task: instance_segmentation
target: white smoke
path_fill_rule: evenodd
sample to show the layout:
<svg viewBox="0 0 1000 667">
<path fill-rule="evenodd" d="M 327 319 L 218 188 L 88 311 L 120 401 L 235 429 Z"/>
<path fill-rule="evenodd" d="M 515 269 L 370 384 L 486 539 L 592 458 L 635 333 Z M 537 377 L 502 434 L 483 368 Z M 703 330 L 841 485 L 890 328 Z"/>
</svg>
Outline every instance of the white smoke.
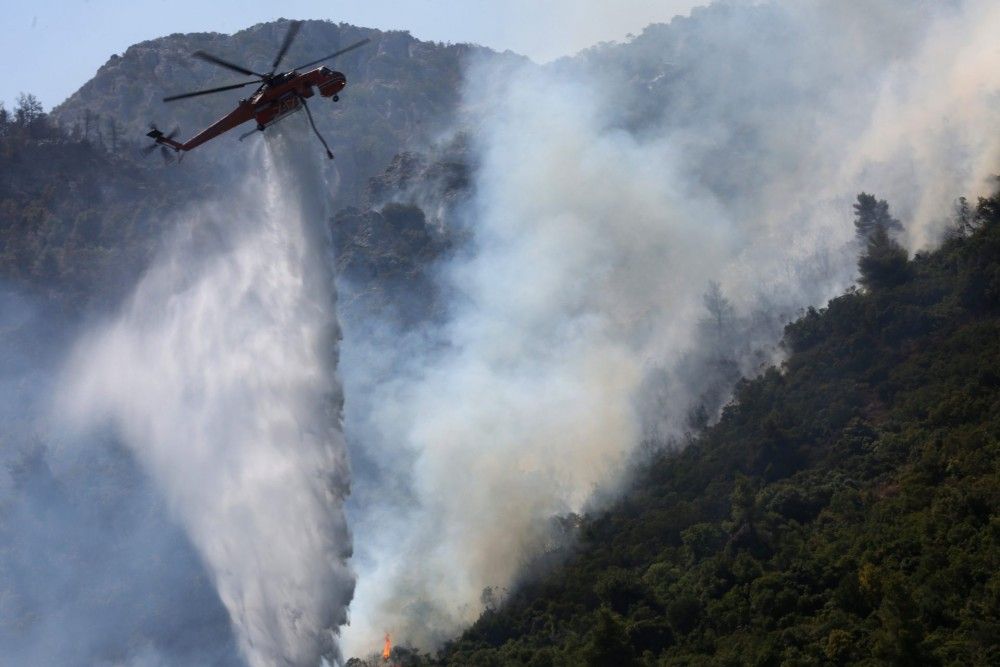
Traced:
<svg viewBox="0 0 1000 667">
<path fill-rule="evenodd" d="M 856 255 L 850 203 L 862 189 L 887 197 L 907 226 L 911 250 L 936 242 L 953 196 L 983 193 L 988 175 L 1000 165 L 998 125 L 1000 5 L 982 0 L 946 3 L 842 2 L 819 0 L 758 6 L 718 5 L 667 27 L 654 27 L 625 47 L 604 47 L 571 62 L 503 69 L 484 64 L 467 71 L 466 116 L 479 167 L 467 226 L 473 235 L 469 250 L 450 263 L 440 281 L 452 300 L 447 323 L 430 337 L 359 340 L 349 365 L 350 385 L 365 386 L 374 411 L 349 426 L 367 446 L 410 467 L 411 476 L 379 503 L 356 510 L 361 573 L 346 648 L 361 653 L 373 647 L 386 629 L 403 641 L 429 648 L 477 617 L 483 588 L 510 585 L 533 555 L 546 547 L 551 516 L 581 509 L 594 492 L 613 486 L 648 426 L 638 400 L 653 376 L 661 377 L 658 432 L 678 434 L 707 367 L 690 361 L 701 347 L 702 296 L 715 280 L 742 319 L 765 321 L 763 341 L 776 344 L 782 322 L 807 305 L 820 305 L 854 281 Z M 377 360 L 382 376 L 366 376 Z"/>
<path fill-rule="evenodd" d="M 337 661 L 336 630 L 344 622 L 355 579 L 346 562 L 352 547 L 342 508 L 350 484 L 339 420 L 341 393 L 335 369 L 339 334 L 335 317 L 327 217 L 328 194 L 312 142 L 299 144 L 280 134 L 255 156 L 261 172 L 248 175 L 244 188 L 222 201 L 191 207 L 173 241 L 145 275 L 118 316 L 80 341 L 63 375 L 60 415 L 76 428 L 113 427 L 159 487 L 202 558 L 229 613 L 246 660 L 253 667 L 278 665 L 316 666 L 323 656 Z"/>
</svg>

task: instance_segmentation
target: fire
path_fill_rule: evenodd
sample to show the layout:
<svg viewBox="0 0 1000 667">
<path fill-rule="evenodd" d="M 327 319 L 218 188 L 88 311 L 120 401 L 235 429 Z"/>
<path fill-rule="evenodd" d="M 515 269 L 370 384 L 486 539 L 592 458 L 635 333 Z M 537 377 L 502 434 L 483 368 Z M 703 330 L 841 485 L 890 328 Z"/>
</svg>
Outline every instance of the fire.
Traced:
<svg viewBox="0 0 1000 667">
<path fill-rule="evenodd" d="M 382 653 L 382 657 L 384 661 L 388 662 L 390 658 L 392 646 L 390 636 L 387 632 L 385 635 L 385 641 Z"/>
</svg>

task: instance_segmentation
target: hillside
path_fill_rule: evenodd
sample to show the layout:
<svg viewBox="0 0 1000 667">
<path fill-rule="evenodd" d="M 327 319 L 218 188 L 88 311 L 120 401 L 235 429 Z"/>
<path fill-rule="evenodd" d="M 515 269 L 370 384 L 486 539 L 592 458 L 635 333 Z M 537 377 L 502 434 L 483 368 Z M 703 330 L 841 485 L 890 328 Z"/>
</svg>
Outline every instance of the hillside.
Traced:
<svg viewBox="0 0 1000 667">
<path fill-rule="evenodd" d="M 200 98 L 196 103 L 163 104 L 159 99 L 169 92 L 229 83 L 231 73 L 191 58 L 190 53 L 201 48 L 256 67 L 269 60 L 287 28 L 286 20 L 254 26 L 230 36 L 211 33 L 169 36 L 134 45 L 111 59 L 70 98 L 46 115 L 38 106 L 24 122 L 15 119 L 15 109 L 7 110 L 0 127 L 0 278 L 77 308 L 98 301 L 112 304 L 148 263 L 171 223 L 171 212 L 230 188 L 245 171 L 237 166 L 247 154 L 232 136 L 207 145 L 184 161 L 183 168 L 162 162 L 156 153 L 144 159 L 137 150 L 148 143 L 144 135 L 151 120 L 166 128 L 178 125 L 186 135 L 224 115 L 239 93 Z M 337 219 L 360 215 L 366 220 L 345 230 L 334 227 L 339 243 L 357 259 L 359 246 L 351 237 L 355 232 L 372 241 L 376 254 L 387 244 L 397 244 L 391 254 L 420 255 L 392 237 L 392 227 L 370 226 L 382 215 L 371 210 L 392 198 L 405 197 L 405 172 L 413 167 L 401 155 L 411 144 L 420 147 L 453 123 L 460 96 L 463 68 L 470 57 L 520 59 L 479 47 L 422 42 L 403 32 L 384 32 L 321 21 L 306 21 L 288 57 L 294 63 L 368 36 L 372 43 L 343 57 L 336 66 L 348 73 L 350 84 L 341 103 L 314 115 L 337 155 L 329 179 L 336 190 L 335 207 L 344 209 Z M 341 262 L 343 268 L 359 264 L 356 259 Z M 465 169 L 452 159 L 450 169 Z M 468 174 L 458 174 L 465 188 Z"/>
<path fill-rule="evenodd" d="M 114 149 L 100 138 L 74 136 L 38 108 L 19 120 L 20 106 L 0 118 L 0 280 L 74 310 L 115 303 L 144 269 L 175 221 L 171 215 L 192 203 L 229 191 L 241 170 L 215 173 L 202 164 L 180 169 L 162 163 L 155 155 L 149 161 Z M 465 154 L 453 151 L 435 159 L 409 152 L 398 156 L 360 191 L 361 208 L 347 206 L 330 219 L 337 255 L 337 270 L 345 291 L 377 296 L 364 307 L 422 309 L 420 302 L 430 289 L 424 272 L 453 241 L 442 220 L 428 218 L 413 192 L 428 189 L 460 201 L 470 186 Z M 431 216 L 444 214 L 425 205 Z M 389 297 L 378 296 L 405 287 Z"/>
<path fill-rule="evenodd" d="M 170 212 L 183 203 L 178 194 L 197 197 L 212 191 L 213 184 L 183 170 L 163 170 L 157 161 L 138 161 L 91 140 L 73 137 L 60 130 L 40 108 L 29 111 L 19 107 L 8 117 L 0 117 L 0 280 L 59 303 L 79 307 L 97 301 L 106 303 L 122 296 L 130 281 L 144 268 L 166 226 Z"/>
<path fill-rule="evenodd" d="M 247 589 L 276 580 L 259 564 L 280 551 L 256 490 L 234 495 L 208 481 L 204 503 L 180 519 L 162 476 L 198 481 L 225 468 L 184 453 L 192 438 L 226 465 L 253 459 L 239 428 L 273 416 L 304 415 L 262 438 L 278 456 L 261 469 L 303 470 L 274 497 L 293 499 L 332 469 L 306 461 L 294 434 L 339 430 L 336 500 L 312 516 L 344 516 L 352 544 L 337 529 L 345 586 L 302 585 L 300 603 L 262 595 L 267 609 L 300 629 L 299 609 L 338 606 L 317 634 L 349 655 L 380 646 L 384 630 L 399 641 L 393 664 L 434 665 L 999 664 L 1000 649 L 1000 195 L 958 208 L 942 240 L 951 193 L 979 192 L 983 166 L 995 165 L 993 86 L 981 73 L 990 38 L 968 28 L 1000 25 L 1000 11 L 964 7 L 976 21 L 940 24 L 931 0 L 917 0 L 905 9 L 877 12 L 829 3 L 715 3 L 618 43 L 605 43 L 545 66 L 471 45 L 422 42 L 406 33 L 307 20 L 285 63 L 295 65 L 366 37 L 372 42 L 332 63 L 350 81 L 339 102 L 315 99 L 312 112 L 336 155 L 309 197 L 279 178 L 259 179 L 267 154 L 233 132 L 174 162 L 139 155 L 150 122 L 188 137 L 232 108 L 239 91 L 163 105 L 162 95 L 235 83 L 241 77 L 190 57 L 198 49 L 263 70 L 289 27 L 284 19 L 234 33 L 176 34 L 133 45 L 47 115 L 28 96 L 0 115 L 0 379 L 9 390 L 0 394 L 0 647 L 18 664 L 247 664 L 245 628 L 281 634 L 279 623 L 252 621 L 219 586 L 218 572 L 238 572 Z M 101 433 L 93 444 L 64 433 L 51 399 L 65 379 L 64 357 L 106 319 L 136 333 L 138 354 L 109 344 L 84 370 L 99 394 L 149 376 L 149 391 L 120 391 L 113 412 L 181 425 L 161 464 L 135 457 L 154 444 L 140 433 Z M 332 253 L 288 268 L 280 243 L 255 247 L 250 265 L 230 244 L 249 220 L 294 233 L 294 203 L 316 204 L 308 218 Z M 135 286 L 179 230 L 186 232 L 161 303 Z M 858 214 L 886 218 L 862 234 L 872 243 L 858 265 L 847 201 L 862 187 L 889 196 L 905 230 L 874 196 L 858 197 Z M 209 567 L 203 538 L 230 530 L 262 539 Z M 326 321 L 331 301 L 297 292 L 315 274 L 335 278 L 338 327 Z M 228 518 L 200 531 L 202 512 L 237 497 L 250 529 Z M 247 400 L 190 400 L 204 379 Z M 337 330 L 321 357 L 299 355 L 317 331 Z M 283 375 L 300 372 L 309 392 L 289 391 Z M 331 559 L 308 556 L 302 571 L 316 575 Z M 332 392 L 314 386 L 316 368 L 328 369 Z M 940 249 L 910 258 L 896 242 Z M 219 226 L 198 216 L 202 203 L 221 213 Z M 246 282 L 204 265 L 245 269 Z M 308 132 L 303 113 L 287 129 Z"/>
<path fill-rule="evenodd" d="M 451 125 L 460 97 L 464 64 L 472 57 L 522 59 L 512 54 L 497 54 L 485 48 L 465 44 L 447 45 L 421 41 L 404 32 L 388 32 L 317 20 L 305 22 L 285 61 L 290 67 L 364 38 L 373 42 L 330 63 L 345 73 L 349 81 L 339 103 L 318 100 L 313 107 L 317 123 L 337 157 L 335 164 L 342 205 L 355 204 L 369 178 L 382 170 L 397 153 L 431 139 Z M 149 122 L 166 129 L 179 125 L 186 137 L 229 112 L 241 94 L 237 91 L 167 104 L 160 101 L 164 95 L 231 84 L 240 76 L 190 57 L 195 50 L 205 50 L 252 68 L 266 69 L 287 29 L 287 20 L 260 24 L 230 35 L 214 33 L 176 34 L 132 45 L 122 55 L 113 55 L 86 84 L 51 112 L 54 120 L 67 130 L 105 139 L 116 122 L 116 132 L 131 142 L 143 143 Z M 223 166 L 246 153 L 233 136 L 208 144 L 188 161 Z"/>
<path fill-rule="evenodd" d="M 1000 660 L 1000 465 L 1000 195 L 958 210 L 953 234 L 940 249 L 901 264 L 872 251 L 862 267 L 867 289 L 850 291 L 819 310 L 811 310 L 786 328 L 787 362 L 754 380 L 742 382 L 719 422 L 678 453 L 660 453 L 638 472 L 632 489 L 608 512 L 586 519 L 564 565 L 523 582 L 502 604 L 490 603 L 478 622 L 434 659 L 397 651 L 401 664 L 482 665 L 995 664 Z"/>
</svg>

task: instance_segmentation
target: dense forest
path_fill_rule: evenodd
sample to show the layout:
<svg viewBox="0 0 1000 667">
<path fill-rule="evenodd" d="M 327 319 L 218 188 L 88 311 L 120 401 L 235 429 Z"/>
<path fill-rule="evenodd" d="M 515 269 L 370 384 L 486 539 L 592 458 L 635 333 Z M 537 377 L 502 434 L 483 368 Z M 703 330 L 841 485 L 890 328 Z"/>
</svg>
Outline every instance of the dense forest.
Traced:
<svg viewBox="0 0 1000 667">
<path fill-rule="evenodd" d="M 511 592 L 484 591 L 486 610 L 471 628 L 434 657 L 396 648 L 393 660 L 400 664 L 456 665 L 584 665 L 997 664 L 1000 660 L 1000 252 L 1000 195 L 971 204 L 960 199 L 951 231 L 940 249 L 910 258 L 891 238 L 899 225 L 884 202 L 863 193 L 855 206 L 855 224 L 864 249 L 859 262 L 861 285 L 786 326 L 787 361 L 755 379 L 742 381 L 718 422 L 679 450 L 657 453 L 616 506 L 582 521 L 577 542 L 562 564 L 526 580 Z"/>
</svg>

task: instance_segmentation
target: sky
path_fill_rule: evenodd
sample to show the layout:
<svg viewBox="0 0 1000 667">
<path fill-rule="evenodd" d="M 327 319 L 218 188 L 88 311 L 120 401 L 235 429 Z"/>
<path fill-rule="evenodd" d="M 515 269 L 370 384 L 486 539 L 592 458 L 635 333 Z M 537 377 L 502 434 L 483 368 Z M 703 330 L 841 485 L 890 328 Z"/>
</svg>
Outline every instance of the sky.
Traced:
<svg viewBox="0 0 1000 667">
<path fill-rule="evenodd" d="M 48 109 L 64 100 L 94 75 L 112 54 L 119 54 L 134 43 L 178 32 L 234 32 L 261 22 L 282 18 L 324 19 L 372 28 L 409 30 L 418 39 L 447 42 L 473 42 L 499 50 L 511 49 L 541 62 L 568 55 L 601 41 L 620 41 L 653 22 L 665 22 L 679 14 L 687 14 L 693 6 L 707 4 L 705 0 L 225 0 L 143 0 L 125 3 L 120 0 L 2 0 L 5 36 L 0 63 L 0 100 L 12 107 L 20 91 L 34 93 Z"/>
</svg>

